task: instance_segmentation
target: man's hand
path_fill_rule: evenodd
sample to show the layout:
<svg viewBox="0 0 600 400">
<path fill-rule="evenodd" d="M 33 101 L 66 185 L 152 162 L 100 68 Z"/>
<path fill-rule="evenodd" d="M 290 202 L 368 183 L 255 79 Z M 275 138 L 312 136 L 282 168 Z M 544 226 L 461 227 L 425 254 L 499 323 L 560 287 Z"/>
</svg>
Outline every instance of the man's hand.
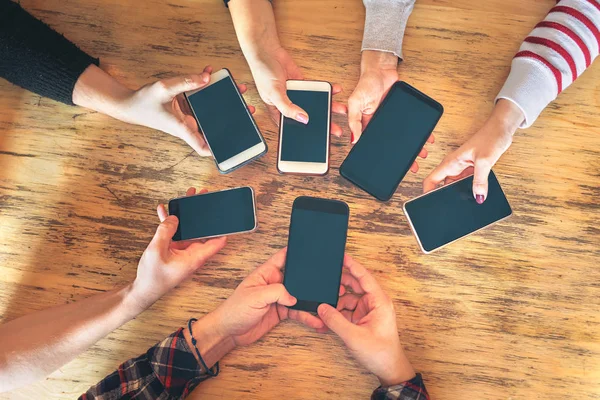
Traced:
<svg viewBox="0 0 600 400">
<path fill-rule="evenodd" d="M 286 254 L 286 249 L 282 249 L 261 266 L 252 272 L 236 289 L 232 295 L 213 312 L 208 316 L 213 320 L 218 321 L 218 330 L 221 337 L 231 337 L 236 345 L 243 346 L 253 343 L 270 331 L 280 322 L 288 318 L 299 321 L 308 326 L 316 329 L 324 327 L 323 323 L 316 317 L 308 313 L 286 308 L 297 303 L 297 299 L 290 295 L 283 285 L 283 275 L 282 270 L 285 264 Z"/>
<path fill-rule="evenodd" d="M 396 315 L 392 301 L 383 291 L 372 275 L 361 265 L 348 256 L 344 257 L 344 270 L 342 276 L 342 284 L 352 289 L 339 298 L 337 310 L 327 304 L 321 304 L 318 309 L 318 314 L 324 324 L 341 338 L 355 358 L 366 368 L 378 377 L 383 386 L 391 386 L 412 379 L 416 374 L 405 355 L 398 336 L 396 321 Z M 318 331 L 326 331 L 325 328 Z"/>
<path fill-rule="evenodd" d="M 394 54 L 380 51 L 365 50 L 362 52 L 361 67 L 361 73 L 359 81 L 354 91 L 348 99 L 348 121 L 351 132 L 351 143 L 354 144 L 359 140 L 362 133 L 385 96 L 393 84 L 398 81 L 398 73 L 397 71 L 398 59 Z M 415 161 L 409 170 L 415 173 L 418 171 L 418 165 Z M 426 158 L 428 154 L 424 147 L 418 156 L 422 158 Z M 429 144 L 434 142 L 434 138 L 432 134 L 428 140 Z"/>
<path fill-rule="evenodd" d="M 435 189 L 442 181 L 446 184 L 470 175 L 474 173 L 473 184 L 473 194 L 476 200 L 480 204 L 484 202 L 488 192 L 488 177 L 491 169 L 502 155 L 511 145 L 513 136 L 517 129 L 524 119 L 523 113 L 515 104 L 508 100 L 500 99 L 494 108 L 492 114 L 481 129 L 459 148 L 445 158 L 424 180 L 423 189 L 425 193 Z"/>
</svg>

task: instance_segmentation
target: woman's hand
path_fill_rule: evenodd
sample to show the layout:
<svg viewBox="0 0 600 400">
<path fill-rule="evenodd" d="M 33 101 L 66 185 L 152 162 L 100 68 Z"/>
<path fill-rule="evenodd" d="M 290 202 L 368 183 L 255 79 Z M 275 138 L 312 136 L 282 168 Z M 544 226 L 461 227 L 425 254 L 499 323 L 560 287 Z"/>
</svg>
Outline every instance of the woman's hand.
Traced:
<svg viewBox="0 0 600 400">
<path fill-rule="evenodd" d="M 316 317 L 308 313 L 286 308 L 297 303 L 297 299 L 290 295 L 283 285 L 283 275 L 282 270 L 285 264 L 286 254 L 286 249 L 282 249 L 261 266 L 252 272 L 236 289 L 233 294 L 210 315 L 210 319 L 218 322 L 218 330 L 221 337 L 231 337 L 236 346 L 244 346 L 253 343 L 262 337 L 282 321 L 289 318 L 300 322 L 312 328 L 323 328 L 323 323 Z"/>
<path fill-rule="evenodd" d="M 391 53 L 368 50 L 363 50 L 361 58 L 361 72 L 359 82 L 348 100 L 348 121 L 351 132 L 351 143 L 354 144 L 359 140 L 364 130 L 383 99 L 387 94 L 392 85 L 398 81 L 398 74 L 397 70 L 398 62 L 398 57 Z M 419 154 L 419 158 L 427 158 L 428 152 L 424 147 Z M 415 160 L 410 169 L 411 172 L 416 173 L 419 167 Z M 434 143 L 434 136 L 432 135 L 428 138 L 427 142 Z"/>
<path fill-rule="evenodd" d="M 515 104 L 508 100 L 500 99 L 497 103 L 490 117 L 481 129 L 459 148 L 444 159 L 424 180 L 423 189 L 425 193 L 434 189 L 442 182 L 446 184 L 473 174 L 473 194 L 476 200 L 480 204 L 484 202 L 488 192 L 488 177 L 491 169 L 502 155 L 511 145 L 513 136 L 517 129 L 524 120 L 524 116 L 522 112 Z"/>
<path fill-rule="evenodd" d="M 324 324 L 341 338 L 352 354 L 364 367 L 377 376 L 383 386 L 391 386 L 412 379 L 416 374 L 405 355 L 398 336 L 396 321 L 396 315 L 392 301 L 383 291 L 372 275 L 361 265 L 349 256 L 345 256 L 342 283 L 345 287 L 350 287 L 352 291 L 346 291 L 339 299 L 337 309 L 327 304 L 321 304 L 318 309 L 318 314 Z M 319 329 L 323 332 L 328 329 Z"/>
</svg>

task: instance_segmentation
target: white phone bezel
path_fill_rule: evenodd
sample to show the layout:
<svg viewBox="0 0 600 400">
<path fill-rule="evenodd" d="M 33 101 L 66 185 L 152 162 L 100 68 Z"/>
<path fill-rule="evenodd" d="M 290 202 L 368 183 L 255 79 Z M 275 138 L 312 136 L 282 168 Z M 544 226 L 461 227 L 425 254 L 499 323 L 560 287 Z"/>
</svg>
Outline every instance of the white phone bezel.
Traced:
<svg viewBox="0 0 600 400">
<path fill-rule="evenodd" d="M 331 121 L 331 104 L 332 88 L 330 82 L 320 81 L 287 80 L 286 85 L 286 90 L 297 90 L 319 92 L 326 92 L 329 94 L 328 109 L 327 132 L 326 155 L 326 159 L 324 163 L 310 162 L 285 161 L 281 159 L 281 153 L 283 129 L 283 115 L 281 115 L 279 132 L 278 155 L 277 164 L 278 170 L 282 173 L 309 175 L 322 175 L 326 174 L 329 168 L 330 127 Z"/>
<path fill-rule="evenodd" d="M 240 187 L 231 188 L 212 192 L 200 193 L 190 196 L 183 196 L 175 198 L 169 200 L 169 202 L 176 200 L 184 199 L 191 197 L 207 195 L 211 194 L 216 193 L 234 190 L 244 188 L 250 188 L 252 195 L 252 204 L 254 216 L 255 223 L 253 228 L 248 230 L 235 232 L 221 235 L 215 235 L 211 236 L 188 239 L 177 241 L 180 242 L 197 241 L 226 236 L 238 235 L 239 234 L 254 232 L 258 227 L 258 221 L 256 209 L 256 204 L 255 193 L 252 187 L 248 186 L 238 186 Z"/>
<path fill-rule="evenodd" d="M 241 95 L 236 86 L 236 90 L 245 109 L 256 131 L 256 133 L 261 142 L 220 163 L 215 158 L 209 141 L 206 140 L 208 146 L 217 164 L 218 169 L 223 172 L 227 172 L 261 154 L 266 150 L 266 145 L 254 120 L 250 112 L 247 108 Z M 224 79 L 230 79 L 235 87 L 235 83 L 230 73 L 227 69 L 222 69 L 211 74 L 209 83 L 203 87 L 195 90 L 189 91 L 185 93 L 188 97 Z M 202 129 L 201 122 L 197 117 L 192 107 L 190 107 L 198 123 L 201 131 Z"/>
<path fill-rule="evenodd" d="M 472 174 L 446 185 L 441 186 L 427 193 L 422 194 L 407 201 L 403 205 L 403 210 L 415 238 L 421 250 L 425 254 L 430 254 L 439 250 L 459 240 L 463 239 L 476 233 L 492 225 L 500 222 L 512 216 L 513 215 L 512 206 L 511 209 L 511 213 L 505 217 L 482 227 L 466 235 L 460 237 L 454 240 L 434 249 L 430 251 L 425 250 L 423 246 L 416 230 L 412 222 L 409 214 L 406 209 L 406 204 L 414 201 L 418 199 L 429 195 L 437 191 L 457 183 L 472 176 Z"/>
</svg>

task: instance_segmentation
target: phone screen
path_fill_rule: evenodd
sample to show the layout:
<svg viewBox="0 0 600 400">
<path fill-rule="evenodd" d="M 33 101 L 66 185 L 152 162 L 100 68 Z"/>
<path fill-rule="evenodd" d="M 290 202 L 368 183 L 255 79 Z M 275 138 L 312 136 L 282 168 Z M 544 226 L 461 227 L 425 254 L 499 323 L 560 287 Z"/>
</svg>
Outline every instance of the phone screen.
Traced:
<svg viewBox="0 0 600 400">
<path fill-rule="evenodd" d="M 397 82 L 392 87 L 363 133 L 360 139 L 350 152 L 340 168 L 340 174 L 378 199 L 385 201 L 389 200 L 408 171 L 435 127 L 443 112 L 443 106 L 404 82 Z"/>
<path fill-rule="evenodd" d="M 328 92 L 316 91 L 294 90 L 287 90 L 287 94 L 292 102 L 305 110 L 309 116 L 309 124 L 304 124 L 286 117 L 283 118 L 281 153 L 280 157 L 282 161 L 325 163 L 327 160 L 327 149 L 329 113 L 329 101 L 330 95 Z"/>
<path fill-rule="evenodd" d="M 247 187 L 233 189 L 174 199 L 169 202 L 169 214 L 177 216 L 179 220 L 177 231 L 173 237 L 174 241 L 194 239 L 225 235 L 253 230 L 256 226 L 254 198 L 252 189 Z"/>
<path fill-rule="evenodd" d="M 488 195 L 483 204 L 478 204 L 474 198 L 472 190 L 473 180 L 472 176 L 448 185 L 421 197 L 406 202 L 405 209 L 415 232 L 425 252 L 429 252 L 487 226 L 511 215 L 512 210 L 494 173 L 491 172 L 488 179 Z"/>
<path fill-rule="evenodd" d="M 262 141 L 250 115 L 236 88 L 232 78 L 228 76 L 193 94 L 187 96 L 189 103 L 195 114 L 202 131 L 216 160 L 219 164 L 258 144 Z"/>
<path fill-rule="evenodd" d="M 337 305 L 348 225 L 349 211 L 347 204 L 342 202 L 308 197 L 300 197 L 295 200 L 292 211 L 284 279 L 284 285 L 289 292 L 299 300 L 292 308 L 315 312 L 320 303 L 327 303 L 335 307 Z"/>
</svg>

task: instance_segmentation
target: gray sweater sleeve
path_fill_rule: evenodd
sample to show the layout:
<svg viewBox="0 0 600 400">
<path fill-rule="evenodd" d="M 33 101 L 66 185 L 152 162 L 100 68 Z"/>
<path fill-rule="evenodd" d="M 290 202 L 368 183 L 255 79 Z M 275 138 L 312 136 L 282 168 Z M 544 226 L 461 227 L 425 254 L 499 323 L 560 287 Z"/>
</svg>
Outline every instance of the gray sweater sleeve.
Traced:
<svg viewBox="0 0 600 400">
<path fill-rule="evenodd" d="M 374 50 L 390 52 L 402 59 L 402 46 L 405 28 L 409 17 L 413 9 L 415 0 L 363 0 L 366 10 L 365 25 L 362 46 L 362 50 Z"/>
</svg>

